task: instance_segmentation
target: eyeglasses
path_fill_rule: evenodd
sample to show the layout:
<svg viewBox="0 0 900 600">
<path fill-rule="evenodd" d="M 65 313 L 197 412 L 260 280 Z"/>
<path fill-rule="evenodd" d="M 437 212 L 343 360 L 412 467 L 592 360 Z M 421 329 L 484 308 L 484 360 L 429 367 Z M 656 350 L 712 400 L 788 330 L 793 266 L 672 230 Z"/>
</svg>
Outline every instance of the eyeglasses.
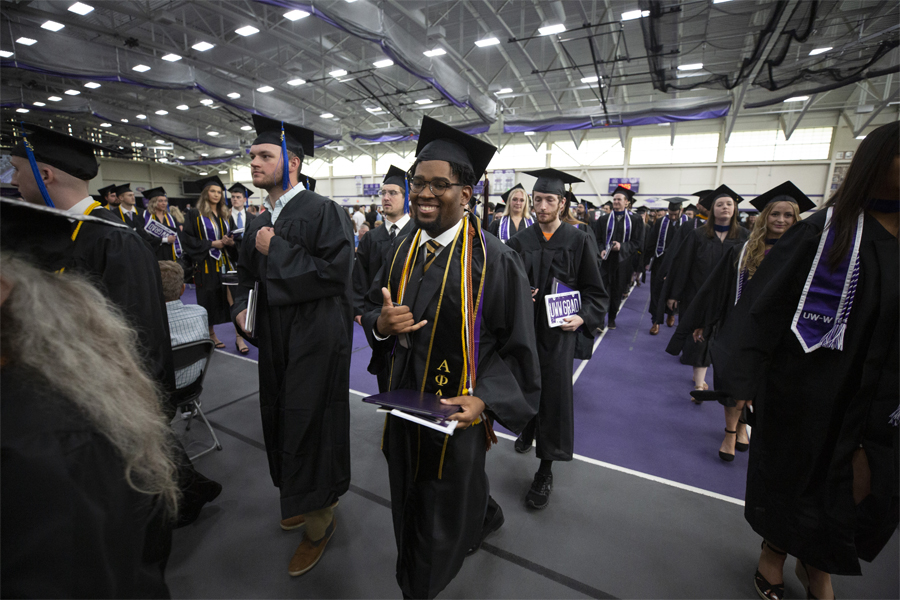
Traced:
<svg viewBox="0 0 900 600">
<path fill-rule="evenodd" d="M 428 181 L 421 177 L 413 177 L 410 181 L 410 191 L 417 194 L 422 192 L 427 184 L 430 190 L 435 197 L 440 197 L 449 189 L 454 186 L 464 187 L 467 184 L 457 183 L 452 183 L 445 179 L 436 179 Z"/>
<path fill-rule="evenodd" d="M 391 190 L 383 189 L 379 191 L 379 195 L 382 196 L 397 196 L 401 195 L 401 192 L 396 190 Z"/>
</svg>

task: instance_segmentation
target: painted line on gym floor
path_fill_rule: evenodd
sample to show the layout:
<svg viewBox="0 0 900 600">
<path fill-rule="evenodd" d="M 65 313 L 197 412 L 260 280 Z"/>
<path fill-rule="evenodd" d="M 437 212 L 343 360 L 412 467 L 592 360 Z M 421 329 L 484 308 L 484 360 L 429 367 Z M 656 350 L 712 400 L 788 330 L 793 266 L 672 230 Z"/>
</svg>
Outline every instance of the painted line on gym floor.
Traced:
<svg viewBox="0 0 900 600">
<path fill-rule="evenodd" d="M 577 454 L 573 454 L 573 458 L 587 463 L 638 477 L 644 479 L 679 489 L 695 493 L 741 506 L 744 506 L 744 501 L 728 496 L 653 475 L 648 474 Z M 499 431 L 495 431 L 496 436 L 516 442 L 516 437 Z"/>
</svg>

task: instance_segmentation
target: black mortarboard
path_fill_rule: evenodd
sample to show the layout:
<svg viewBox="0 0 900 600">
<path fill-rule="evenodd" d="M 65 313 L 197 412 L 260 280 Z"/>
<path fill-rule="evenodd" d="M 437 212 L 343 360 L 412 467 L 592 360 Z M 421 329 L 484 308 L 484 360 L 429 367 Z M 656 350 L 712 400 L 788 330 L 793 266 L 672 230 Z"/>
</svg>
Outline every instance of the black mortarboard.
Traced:
<svg viewBox="0 0 900 600">
<path fill-rule="evenodd" d="M 126 184 L 122 184 L 115 187 L 115 192 L 118 196 L 119 195 L 132 191 L 130 187 L 130 183 L 124 183 Z"/>
<path fill-rule="evenodd" d="M 126 227 L 109 220 L 82 215 L 17 200 L 2 198 L 0 202 L 0 248 L 16 257 L 48 270 L 55 271 L 66 266 L 71 259 L 72 247 L 73 220 L 99 223 L 104 225 Z"/>
<path fill-rule="evenodd" d="M 143 197 L 149 200 L 156 197 L 161 196 L 167 196 L 166 192 L 163 187 L 156 187 L 143 192 Z"/>
<path fill-rule="evenodd" d="M 693 204 L 690 204 L 684 207 L 684 211 L 692 211 L 696 213 L 698 209 L 697 205 Z"/>
<path fill-rule="evenodd" d="M 233 192 L 242 193 L 246 199 L 252 197 L 252 190 L 241 183 L 237 182 L 228 188 L 228 192 Z"/>
<path fill-rule="evenodd" d="M 675 197 L 673 198 L 669 198 L 666 200 L 668 203 L 668 210 L 677 210 L 681 208 L 681 205 L 689 200 L 681 197 Z"/>
<path fill-rule="evenodd" d="M 647 212 L 648 211 L 647 207 L 643 206 L 642 206 L 635 209 L 635 212 L 639 214 L 643 214 Z"/>
<path fill-rule="evenodd" d="M 383 185 L 396 185 L 403 189 L 406 187 L 406 172 L 398 167 L 391 165 L 383 180 Z"/>
<path fill-rule="evenodd" d="M 252 145 L 261 144 L 273 144 L 281 147 L 281 141 L 282 125 L 284 131 L 286 148 L 301 158 L 314 156 L 314 133 L 309 129 L 254 114 L 252 116 L 257 135 Z"/>
<path fill-rule="evenodd" d="M 218 176 L 214 175 L 198 180 L 195 182 L 201 190 L 212 185 L 216 185 L 220 187 L 223 191 L 226 189 L 224 184 Z"/>
<path fill-rule="evenodd" d="M 477 138 L 427 116 L 423 116 L 418 142 L 415 154 L 418 162 L 436 160 L 457 163 L 471 168 L 474 173 L 476 181 L 480 180 L 497 150 L 496 147 Z"/>
<path fill-rule="evenodd" d="M 34 156 L 36 161 L 45 163 L 79 179 L 87 181 L 96 177 L 99 168 L 97 160 L 94 154 L 95 150 L 108 150 L 102 146 L 49 129 L 31 124 L 23 124 L 28 131 L 27 138 L 32 147 Z M 23 139 L 12 150 L 10 154 L 17 157 L 28 158 Z"/>
<path fill-rule="evenodd" d="M 608 201 L 604 203 L 600 206 L 607 206 L 611 207 L 612 206 L 612 202 L 610 201 Z"/>
<path fill-rule="evenodd" d="M 111 192 L 115 192 L 116 186 L 115 184 L 112 184 L 99 189 L 97 194 L 104 198 Z"/>
<path fill-rule="evenodd" d="M 705 189 L 692 193 L 693 196 L 697 196 L 698 198 L 702 198 L 706 195 L 714 191 L 715 190 L 709 189 Z"/>
<path fill-rule="evenodd" d="M 628 188 L 622 187 L 624 186 L 619 185 L 612 193 L 611 195 L 614 196 L 617 194 L 624 194 L 629 201 L 633 201 L 635 193 L 634 191 Z"/>
<path fill-rule="evenodd" d="M 778 186 L 766 192 L 750 202 L 757 210 L 762 211 L 766 205 L 772 202 L 785 201 L 792 202 L 797 204 L 801 213 L 811 210 L 817 205 L 810 199 L 790 181 L 786 181 Z"/>
<path fill-rule="evenodd" d="M 524 187 L 520 182 L 502 194 L 500 196 L 502 203 L 507 204 L 510 196 L 514 191 L 519 189 L 525 191 Z M 527 191 L 526 193 L 526 199 L 527 197 Z"/>
<path fill-rule="evenodd" d="M 316 185 L 317 180 L 301 173 L 298 173 L 298 182 L 304 186 L 309 191 L 315 191 Z"/>
<path fill-rule="evenodd" d="M 719 187 L 703 196 L 698 203 L 709 211 L 712 211 L 712 207 L 715 200 L 721 197 L 726 196 L 730 197 L 735 203 L 735 208 L 742 198 L 733 190 L 723 183 Z"/>
<path fill-rule="evenodd" d="M 550 168 L 540 169 L 541 170 L 526 171 L 525 174 L 538 178 L 533 187 L 533 192 L 555 194 L 559 196 L 564 196 L 566 191 L 565 185 L 583 182 L 583 180 L 565 172 Z"/>
</svg>

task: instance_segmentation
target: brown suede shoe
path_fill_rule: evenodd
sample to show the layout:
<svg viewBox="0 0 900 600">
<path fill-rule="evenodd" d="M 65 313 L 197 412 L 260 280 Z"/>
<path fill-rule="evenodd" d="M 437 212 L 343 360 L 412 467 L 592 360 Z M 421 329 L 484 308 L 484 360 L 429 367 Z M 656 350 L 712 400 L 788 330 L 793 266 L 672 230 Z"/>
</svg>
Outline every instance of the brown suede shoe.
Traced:
<svg viewBox="0 0 900 600">
<path fill-rule="evenodd" d="M 675 316 L 673 315 L 669 315 L 668 317 L 667 315 L 666 323 L 668 327 L 673 327 L 675 324 Z"/>
<path fill-rule="evenodd" d="M 296 550 L 289 564 L 289 576 L 299 576 L 304 574 L 313 568 L 320 559 L 328 542 L 333 535 L 336 525 L 336 515 L 327 528 L 323 538 L 314 542 L 308 538 L 305 532 L 301 543 Z"/>
<path fill-rule="evenodd" d="M 654 323 L 649 331 L 650 335 L 657 335 L 659 332 L 660 328 L 659 324 Z"/>
<path fill-rule="evenodd" d="M 294 530 L 300 528 L 306 523 L 302 514 L 297 516 L 293 517 L 282 520 L 280 523 L 281 528 L 286 531 Z M 339 498 L 337 501 L 330 506 L 330 508 L 334 508 L 338 506 L 339 502 Z"/>
</svg>

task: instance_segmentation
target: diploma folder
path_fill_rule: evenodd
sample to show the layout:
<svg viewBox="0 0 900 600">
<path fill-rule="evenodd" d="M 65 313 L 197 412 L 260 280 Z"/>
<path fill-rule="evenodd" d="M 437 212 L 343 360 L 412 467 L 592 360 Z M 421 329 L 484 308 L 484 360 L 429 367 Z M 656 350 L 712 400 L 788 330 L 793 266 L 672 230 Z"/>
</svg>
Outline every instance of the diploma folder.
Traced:
<svg viewBox="0 0 900 600">
<path fill-rule="evenodd" d="M 428 393 L 405 389 L 398 389 L 363 398 L 363 401 L 390 410 L 391 414 L 451 435 L 458 422 L 446 420 L 450 416 L 462 410 L 460 406 L 440 404 L 441 397 Z"/>
<path fill-rule="evenodd" d="M 544 296 L 545 305 L 548 322 L 549 327 L 553 328 L 562 326 L 566 317 L 577 314 L 581 307 L 581 301 L 580 292 L 570 288 L 555 278 L 553 278 L 551 288 L 552 293 Z"/>
</svg>

